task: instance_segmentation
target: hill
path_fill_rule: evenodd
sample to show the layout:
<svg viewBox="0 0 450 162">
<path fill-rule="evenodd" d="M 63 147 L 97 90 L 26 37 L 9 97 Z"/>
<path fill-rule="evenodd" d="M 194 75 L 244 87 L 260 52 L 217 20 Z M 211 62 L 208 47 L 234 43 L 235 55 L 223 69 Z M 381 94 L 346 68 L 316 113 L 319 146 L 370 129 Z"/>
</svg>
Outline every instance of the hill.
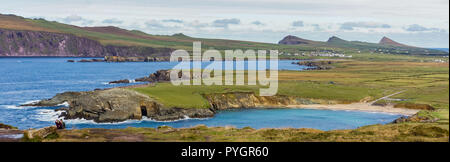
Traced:
<svg viewBox="0 0 450 162">
<path fill-rule="evenodd" d="M 202 50 L 209 49 L 225 50 L 230 49 L 278 50 L 284 53 L 292 53 L 327 50 L 348 52 L 363 51 L 368 51 L 376 52 L 380 50 L 386 53 L 396 50 L 398 54 L 413 54 L 444 55 L 449 53 L 436 50 L 418 48 L 404 47 L 398 52 L 399 47 L 395 47 L 369 43 L 340 40 L 334 38 L 326 42 L 313 41 L 292 36 L 288 36 L 277 44 L 234 40 L 194 38 L 180 33 L 172 35 L 153 35 L 145 33 L 141 31 L 123 29 L 111 26 L 97 27 L 80 27 L 42 19 L 30 19 L 12 15 L 4 15 L 0 14 L 0 56 L 65 56 L 88 57 L 119 56 L 139 56 L 168 57 L 171 52 L 177 49 L 183 49 L 192 51 L 192 41 L 202 41 Z"/>
<path fill-rule="evenodd" d="M 383 37 L 379 42 L 379 44 L 384 45 L 398 46 L 403 47 L 410 47 L 412 46 L 405 45 L 392 40 L 392 39 L 385 37 Z"/>
<path fill-rule="evenodd" d="M 290 35 L 288 35 L 278 42 L 278 44 L 292 45 L 305 44 L 312 44 L 317 43 L 317 42 L 310 40 L 305 39 Z"/>
</svg>

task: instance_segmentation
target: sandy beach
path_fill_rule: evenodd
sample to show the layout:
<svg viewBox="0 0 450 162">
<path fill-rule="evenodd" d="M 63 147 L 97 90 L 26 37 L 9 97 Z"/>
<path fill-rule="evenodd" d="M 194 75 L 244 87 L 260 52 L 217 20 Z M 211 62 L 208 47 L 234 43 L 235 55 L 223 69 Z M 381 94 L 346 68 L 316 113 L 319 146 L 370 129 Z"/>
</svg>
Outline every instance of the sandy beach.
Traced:
<svg viewBox="0 0 450 162">
<path fill-rule="evenodd" d="M 351 104 L 340 104 L 326 105 L 322 104 L 304 105 L 289 105 L 286 107 L 293 108 L 304 108 L 315 109 L 336 110 L 347 110 L 356 111 L 375 112 L 390 113 L 395 114 L 399 114 L 409 116 L 413 115 L 420 111 L 420 110 L 401 108 L 395 108 L 392 106 L 377 106 L 371 105 L 367 103 L 353 103 Z"/>
</svg>

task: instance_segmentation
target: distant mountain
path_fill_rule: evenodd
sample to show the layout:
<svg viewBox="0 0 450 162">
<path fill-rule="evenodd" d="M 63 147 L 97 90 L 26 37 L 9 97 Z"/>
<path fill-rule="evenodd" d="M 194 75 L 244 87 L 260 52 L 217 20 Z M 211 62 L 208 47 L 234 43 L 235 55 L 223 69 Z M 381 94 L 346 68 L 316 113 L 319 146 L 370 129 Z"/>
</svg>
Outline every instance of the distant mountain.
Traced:
<svg viewBox="0 0 450 162">
<path fill-rule="evenodd" d="M 349 41 L 347 41 L 338 37 L 334 36 L 330 37 L 327 41 L 327 43 L 335 44 L 340 43 L 349 43 Z"/>
<path fill-rule="evenodd" d="M 290 35 L 283 38 L 278 44 L 247 41 L 219 39 L 210 39 L 189 37 L 181 33 L 170 35 L 154 35 L 136 30 L 127 30 L 112 26 L 94 27 L 82 27 L 60 23 L 55 21 L 48 21 L 44 19 L 30 19 L 14 15 L 6 15 L 0 14 L 0 56 L 60 56 L 83 57 L 124 56 L 140 56 L 168 58 L 171 52 L 178 49 L 192 51 L 192 42 L 197 41 L 202 42 L 202 47 L 206 49 L 215 49 L 220 50 L 239 49 L 270 50 L 277 49 L 281 52 L 290 53 L 326 50 L 371 52 L 376 53 L 411 54 L 418 55 L 448 55 L 448 52 L 437 50 L 420 48 L 405 46 L 397 46 L 363 42 L 357 41 L 349 41 L 333 36 L 326 42 L 314 41 L 305 39 Z"/>
<path fill-rule="evenodd" d="M 313 41 L 297 37 L 296 36 L 288 35 L 278 42 L 278 44 L 290 45 L 307 44 L 311 44 L 315 42 Z"/>
<path fill-rule="evenodd" d="M 413 47 L 411 46 L 405 45 L 392 40 L 392 39 L 389 38 L 384 36 L 379 42 L 379 44 L 384 45 L 398 46 L 401 47 Z"/>
</svg>

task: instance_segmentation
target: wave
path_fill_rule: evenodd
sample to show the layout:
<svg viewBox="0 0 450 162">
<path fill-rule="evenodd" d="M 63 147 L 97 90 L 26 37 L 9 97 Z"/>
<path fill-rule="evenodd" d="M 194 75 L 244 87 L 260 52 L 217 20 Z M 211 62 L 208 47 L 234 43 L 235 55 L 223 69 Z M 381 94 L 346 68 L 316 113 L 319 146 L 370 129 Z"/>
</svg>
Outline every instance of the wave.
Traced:
<svg viewBox="0 0 450 162">
<path fill-rule="evenodd" d="M 58 119 L 63 119 L 59 117 L 61 115 L 62 111 L 56 111 L 53 109 L 39 109 L 35 111 L 37 112 L 37 114 L 32 116 L 37 120 L 42 121 L 54 121 Z"/>
<path fill-rule="evenodd" d="M 66 101 L 62 103 L 57 105 L 57 106 L 61 106 L 68 107 L 70 106 L 68 102 L 66 102 Z"/>
<path fill-rule="evenodd" d="M 105 125 L 111 125 L 132 124 L 136 124 L 144 122 L 150 122 L 167 123 L 180 121 L 189 120 L 206 120 L 211 118 L 191 118 L 187 116 L 183 116 L 185 117 L 182 119 L 166 121 L 158 121 L 151 118 L 145 117 L 141 117 L 143 118 L 139 120 L 137 119 L 132 119 L 120 122 L 102 123 L 98 123 L 92 120 L 88 120 L 83 118 L 79 119 L 69 119 L 65 120 L 66 123 L 71 125 L 84 124 Z M 36 120 L 43 121 L 54 121 L 58 119 L 63 119 L 63 117 L 58 117 L 61 115 L 62 111 L 56 111 L 53 109 L 39 109 L 35 111 L 37 112 L 37 114 L 33 116 Z"/>
<path fill-rule="evenodd" d="M 29 106 L 24 106 L 10 105 L 0 105 L 0 108 L 11 109 L 26 109 L 35 108 L 37 107 Z"/>
<path fill-rule="evenodd" d="M 41 100 L 30 100 L 32 101 L 28 101 L 21 103 L 19 104 L 21 105 L 30 104 L 34 104 L 39 102 Z"/>
</svg>

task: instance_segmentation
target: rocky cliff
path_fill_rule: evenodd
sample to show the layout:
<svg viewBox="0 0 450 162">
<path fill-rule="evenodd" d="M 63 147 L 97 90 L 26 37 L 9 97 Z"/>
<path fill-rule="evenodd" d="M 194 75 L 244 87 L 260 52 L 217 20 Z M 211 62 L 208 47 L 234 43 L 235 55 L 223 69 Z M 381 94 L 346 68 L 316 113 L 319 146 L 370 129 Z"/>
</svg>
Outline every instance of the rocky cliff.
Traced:
<svg viewBox="0 0 450 162">
<path fill-rule="evenodd" d="M 173 49 L 167 48 L 158 48 L 131 46 L 123 46 L 103 45 L 97 41 L 82 37 L 80 37 L 70 34 L 57 33 L 40 31 L 12 30 L 6 29 L 0 29 L 0 56 L 47 56 L 80 57 L 93 57 L 116 56 L 165 56 L 165 57 L 169 56 Z"/>
<path fill-rule="evenodd" d="M 204 96 L 209 102 L 211 106 L 211 109 L 216 110 L 236 109 L 241 108 L 276 108 L 291 105 L 299 105 L 316 104 L 313 100 L 306 99 L 290 96 L 258 96 L 253 93 L 245 93 L 239 92 L 237 93 L 229 93 L 213 94 L 209 94 Z"/>
</svg>

